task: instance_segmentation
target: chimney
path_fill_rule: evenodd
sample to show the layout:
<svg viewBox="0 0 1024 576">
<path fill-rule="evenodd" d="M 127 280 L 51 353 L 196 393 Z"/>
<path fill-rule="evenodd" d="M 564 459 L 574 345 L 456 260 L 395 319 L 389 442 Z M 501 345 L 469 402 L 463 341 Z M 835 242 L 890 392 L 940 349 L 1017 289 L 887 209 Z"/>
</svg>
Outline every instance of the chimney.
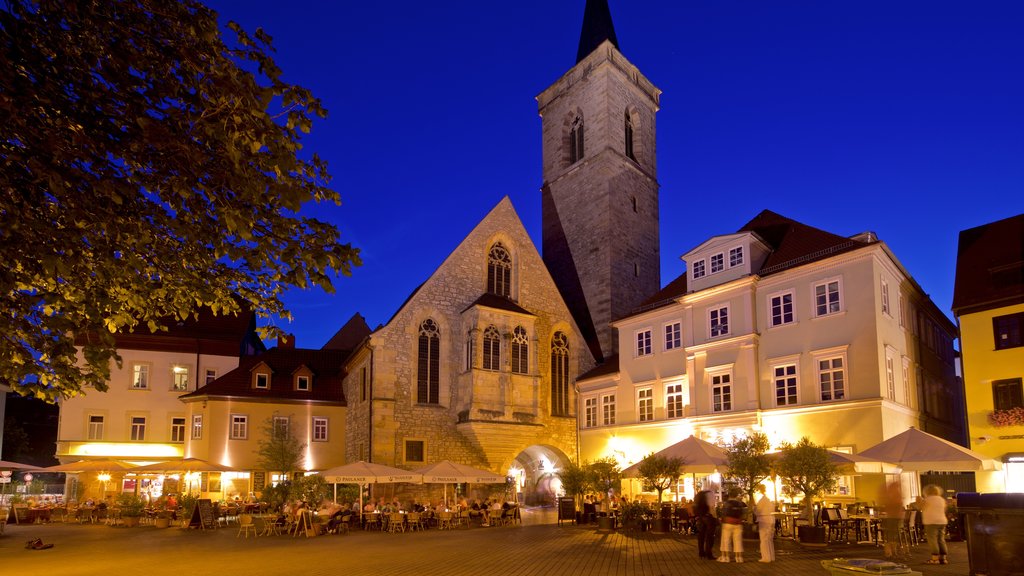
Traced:
<svg viewBox="0 0 1024 576">
<path fill-rule="evenodd" d="M 283 336 L 279 336 L 277 340 L 277 347 L 280 349 L 295 349 L 295 338 L 294 334 L 288 334 Z"/>
</svg>

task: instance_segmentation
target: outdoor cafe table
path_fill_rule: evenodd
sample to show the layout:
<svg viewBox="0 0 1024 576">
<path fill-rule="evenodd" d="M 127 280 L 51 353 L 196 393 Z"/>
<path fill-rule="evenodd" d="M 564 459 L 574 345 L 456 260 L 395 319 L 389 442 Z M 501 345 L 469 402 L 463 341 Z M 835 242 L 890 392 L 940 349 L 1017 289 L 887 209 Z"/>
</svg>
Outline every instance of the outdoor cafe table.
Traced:
<svg viewBox="0 0 1024 576">
<path fill-rule="evenodd" d="M 26 508 L 26 522 L 32 524 L 37 522 L 42 523 L 49 522 L 51 519 L 51 509 L 47 507 Z"/>
<path fill-rule="evenodd" d="M 800 517 L 800 513 L 796 512 L 774 512 L 773 516 L 780 521 L 780 532 L 782 536 L 796 538 L 795 520 Z"/>
</svg>

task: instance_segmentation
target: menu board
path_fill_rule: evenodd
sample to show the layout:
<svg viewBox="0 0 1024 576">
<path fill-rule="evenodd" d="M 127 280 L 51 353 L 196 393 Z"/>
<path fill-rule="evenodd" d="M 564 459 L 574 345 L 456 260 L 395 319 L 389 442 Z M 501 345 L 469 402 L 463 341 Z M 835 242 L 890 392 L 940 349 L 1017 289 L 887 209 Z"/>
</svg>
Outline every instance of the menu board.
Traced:
<svg viewBox="0 0 1024 576">
<path fill-rule="evenodd" d="M 564 520 L 575 521 L 575 499 L 571 497 L 560 497 L 558 500 L 558 522 L 560 523 Z"/>
<path fill-rule="evenodd" d="M 196 527 L 202 529 L 213 529 L 216 527 L 212 503 L 211 499 L 199 499 L 189 522 L 189 527 Z"/>
<path fill-rule="evenodd" d="M 266 476 L 264 471 L 253 471 L 251 476 L 252 478 L 252 491 L 255 492 L 264 490 L 266 483 Z"/>
</svg>

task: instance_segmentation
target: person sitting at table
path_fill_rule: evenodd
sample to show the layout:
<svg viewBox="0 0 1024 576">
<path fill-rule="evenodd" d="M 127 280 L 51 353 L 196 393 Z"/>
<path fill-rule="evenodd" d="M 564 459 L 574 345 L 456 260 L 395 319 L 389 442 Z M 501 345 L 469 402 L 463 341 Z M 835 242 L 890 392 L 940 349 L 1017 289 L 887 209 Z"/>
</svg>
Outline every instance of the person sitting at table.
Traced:
<svg viewBox="0 0 1024 576">
<path fill-rule="evenodd" d="M 371 499 L 364 504 L 363 511 L 365 513 L 372 513 L 377 511 L 377 504 L 375 499 Z"/>
</svg>

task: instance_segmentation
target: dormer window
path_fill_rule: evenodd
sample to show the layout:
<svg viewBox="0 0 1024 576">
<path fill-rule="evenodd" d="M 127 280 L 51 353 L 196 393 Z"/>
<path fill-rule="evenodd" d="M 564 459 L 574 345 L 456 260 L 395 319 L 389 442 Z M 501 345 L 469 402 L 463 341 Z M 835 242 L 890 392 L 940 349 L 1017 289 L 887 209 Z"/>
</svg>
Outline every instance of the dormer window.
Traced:
<svg viewBox="0 0 1024 576">
<path fill-rule="evenodd" d="M 303 391 L 310 391 L 310 380 L 309 376 L 304 375 L 296 376 L 296 380 L 295 384 L 296 390 Z"/>
<path fill-rule="evenodd" d="M 743 264 L 743 247 L 741 246 L 730 249 L 729 254 L 729 266 L 732 267 L 739 266 Z"/>
<path fill-rule="evenodd" d="M 693 279 L 698 279 L 704 277 L 706 273 L 705 261 L 703 259 L 694 262 L 692 266 L 692 275 Z"/>
<path fill-rule="evenodd" d="M 255 374 L 254 387 L 261 389 L 269 389 L 270 379 L 270 374 L 261 372 Z"/>
<path fill-rule="evenodd" d="M 710 256 L 710 273 L 715 274 L 713 273 L 721 272 L 724 268 L 724 255 L 721 253 Z"/>
</svg>

